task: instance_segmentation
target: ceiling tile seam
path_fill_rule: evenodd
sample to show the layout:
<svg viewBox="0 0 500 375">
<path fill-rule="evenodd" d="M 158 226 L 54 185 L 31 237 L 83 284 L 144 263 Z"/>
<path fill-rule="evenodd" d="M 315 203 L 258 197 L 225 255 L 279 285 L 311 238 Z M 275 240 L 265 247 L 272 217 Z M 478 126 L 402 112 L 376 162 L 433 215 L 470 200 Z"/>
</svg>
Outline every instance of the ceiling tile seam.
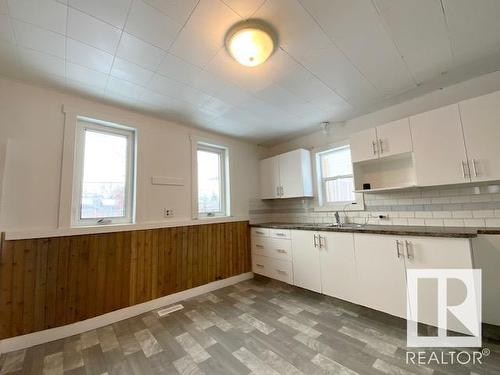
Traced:
<svg viewBox="0 0 500 375">
<path fill-rule="evenodd" d="M 110 79 L 112 70 L 116 60 L 117 51 L 121 42 L 125 28 L 127 24 L 130 13 L 132 8 L 133 2 L 135 0 L 132 0 L 129 4 L 129 5 L 123 26 L 121 30 L 120 36 L 117 44 L 116 45 L 115 50 L 113 55 L 113 59 L 108 73 L 107 76 L 106 83 L 104 87 L 104 91 L 102 92 L 106 93 Z"/>
<path fill-rule="evenodd" d="M 115 25 L 114 25 L 107 21 L 89 13 L 81 9 L 74 6 L 73 7 L 69 1 L 66 8 L 71 8 L 71 9 L 84 14 L 99 21 L 100 22 L 104 23 L 116 29 L 121 29 Z M 67 18 L 69 18 L 68 16 L 67 14 Z"/>
<path fill-rule="evenodd" d="M 17 40 L 17 39 L 14 27 L 13 28 L 13 23 L 9 22 L 10 24 L 12 36 L 14 40 L 16 59 L 20 67 L 20 71 L 24 72 L 25 68 L 20 55 L 20 48 L 19 50 L 20 45 Z M 6 2 L 7 8 L 7 13 L 9 17 L 9 20 L 12 21 L 13 18 L 10 13 L 10 7 L 8 3 L 9 2 Z"/>
<path fill-rule="evenodd" d="M 359 68 L 343 50 L 343 49 L 339 47 L 332 37 L 329 36 L 321 25 L 318 21 L 308 10 L 302 3 L 303 0 L 296 0 L 313 21 L 314 21 L 328 39 L 340 52 L 353 67 L 373 88 L 379 95 L 381 94 L 380 90 L 374 84 Z"/>
<path fill-rule="evenodd" d="M 443 20 L 446 28 L 447 36 L 449 44 L 452 60 L 452 67 L 456 69 L 456 59 L 454 47 L 454 40 L 451 33 L 449 26 L 448 17 L 446 12 L 446 8 L 444 2 L 444 0 L 439 0 L 440 2 L 442 13 Z"/>
<path fill-rule="evenodd" d="M 398 44 L 390 31 L 390 29 L 374 0 L 371 0 L 372 5 L 387 35 L 392 42 L 407 71 L 411 77 L 416 87 L 417 87 L 421 84 L 417 80 L 415 74 L 411 70 Z"/>
<path fill-rule="evenodd" d="M 166 51 L 170 51 L 172 47 L 177 40 L 180 34 L 184 29 L 187 24 L 191 18 L 194 12 L 198 7 L 201 0 L 198 0 L 195 6 L 193 7 L 185 21 L 182 25 L 181 27 L 176 34 Z"/>
<path fill-rule="evenodd" d="M 248 19 L 252 18 L 267 2 L 267 0 L 263 0 L 261 4 L 249 15 Z"/>
<path fill-rule="evenodd" d="M 280 49 L 285 53 L 293 60 L 304 69 L 321 82 L 327 87 L 331 90 L 343 100 L 353 108 L 354 108 L 354 104 L 350 102 L 350 101 L 337 91 L 337 89 L 332 87 L 328 84 L 322 80 L 322 79 L 309 69 L 300 61 L 288 52 L 283 46 L 279 46 Z"/>
</svg>

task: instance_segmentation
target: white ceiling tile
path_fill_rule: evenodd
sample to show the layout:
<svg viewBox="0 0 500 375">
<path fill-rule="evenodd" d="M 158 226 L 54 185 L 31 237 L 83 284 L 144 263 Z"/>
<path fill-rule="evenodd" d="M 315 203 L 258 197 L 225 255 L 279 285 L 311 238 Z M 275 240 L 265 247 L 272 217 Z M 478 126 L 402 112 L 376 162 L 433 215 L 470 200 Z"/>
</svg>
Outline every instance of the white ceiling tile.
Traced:
<svg viewBox="0 0 500 375">
<path fill-rule="evenodd" d="M 123 28 L 128 12 L 130 6 L 131 0 L 69 0 L 69 5 L 85 12 L 118 28 Z"/>
<path fill-rule="evenodd" d="M 189 25 L 182 29 L 169 51 L 173 54 L 195 65 L 202 67 L 206 65 L 216 54 L 221 47 L 221 45 L 217 37 L 212 36 L 209 32 L 193 25 Z"/>
<path fill-rule="evenodd" d="M 452 42 L 452 47 L 456 66 L 458 66 L 469 63 L 473 61 L 478 61 L 492 55 L 500 50 L 500 24 L 499 20 L 500 10 L 500 1 L 494 0 L 468 1 L 470 0 L 443 0 L 446 17 Z"/>
<path fill-rule="evenodd" d="M 13 43 L 14 41 L 14 37 L 12 28 L 9 16 L 1 14 L 0 15 L 0 40 Z"/>
<path fill-rule="evenodd" d="M 66 57 L 68 61 L 105 73 L 109 73 L 113 60 L 113 55 L 107 53 L 77 41 L 68 38 L 66 47 L 67 49 Z"/>
<path fill-rule="evenodd" d="M 228 81 L 232 82 L 241 88 L 250 92 L 255 92 L 263 89 L 271 84 L 274 77 L 272 64 L 273 56 L 266 61 L 266 63 L 258 66 L 249 68 L 238 63 L 234 60 L 224 48 L 222 48 L 206 67 L 207 71 L 219 76 Z"/>
<path fill-rule="evenodd" d="M 138 95 L 143 89 L 142 87 L 130 82 L 126 81 L 113 77 L 109 77 L 109 79 L 106 88 L 107 92 L 117 93 L 120 95 L 130 98 L 137 99 Z"/>
<path fill-rule="evenodd" d="M 191 12 L 198 2 L 198 0 L 143 0 L 147 3 L 170 17 L 175 20 L 179 23 L 184 23 L 187 18 Z"/>
<path fill-rule="evenodd" d="M 8 0 L 9 14 L 14 18 L 37 25 L 41 27 L 61 34 L 65 34 L 66 28 L 66 22 L 67 8 L 64 4 L 51 0 Z"/>
<path fill-rule="evenodd" d="M 166 50 L 169 48 L 182 25 L 156 9 L 140 0 L 135 0 L 132 5 L 125 27 L 125 31 L 149 43 Z"/>
<path fill-rule="evenodd" d="M 61 58 L 65 58 L 65 37 L 57 33 L 47 30 L 41 28 L 28 23 L 15 20 L 13 20 L 12 23 L 15 39 L 18 44 L 24 47 L 47 53 Z"/>
<path fill-rule="evenodd" d="M 265 0 L 221 0 L 239 15 L 243 18 L 249 18 L 264 4 Z"/>
<path fill-rule="evenodd" d="M 158 73 L 168 77 L 174 79 L 178 80 L 184 83 L 190 84 L 195 81 L 201 72 L 200 68 L 185 61 L 171 54 L 167 54 L 164 58 L 157 71 Z"/>
<path fill-rule="evenodd" d="M 327 48 L 310 51 L 308 55 L 301 58 L 301 63 L 329 87 L 346 99 L 349 103 L 356 104 L 371 102 L 380 96 L 375 89 L 345 57 L 334 45 Z"/>
<path fill-rule="evenodd" d="M 143 68 L 137 65 L 127 61 L 116 57 L 110 74 L 115 77 L 121 79 L 134 83 L 141 85 L 146 85 L 151 79 L 153 72 L 149 70 Z"/>
<path fill-rule="evenodd" d="M 256 17 L 264 19 L 274 26 L 278 30 L 279 44 L 288 52 L 296 57 L 308 54 L 310 50 L 323 48 L 328 46 L 331 42 L 318 25 L 305 11 L 297 0 L 269 0 L 256 12 Z"/>
<path fill-rule="evenodd" d="M 163 95 L 157 92 L 146 89 L 143 89 L 139 94 L 138 102 L 147 104 L 147 106 L 156 110 L 166 110 L 172 108 L 176 108 L 180 107 L 182 102 L 178 99 Z"/>
<path fill-rule="evenodd" d="M 66 65 L 66 77 L 72 81 L 79 82 L 83 84 L 90 85 L 104 89 L 106 85 L 107 79 L 108 76 L 104 73 L 100 72 L 75 64 L 67 62 Z"/>
<path fill-rule="evenodd" d="M 309 0 L 302 2 L 304 6 L 320 24 L 322 28 L 329 36 L 340 50 L 347 55 L 350 60 L 375 86 L 384 95 L 389 95 L 401 92 L 417 86 L 414 81 L 399 53 L 393 41 L 384 26 L 372 2 L 364 0 Z"/>
<path fill-rule="evenodd" d="M 18 49 L 19 57 L 21 64 L 26 72 L 28 72 L 32 70 L 45 73 L 50 76 L 56 76 L 65 77 L 65 62 L 64 60 L 54 56 L 33 50 L 20 47 Z"/>
<path fill-rule="evenodd" d="M 439 0 L 400 1 L 386 0 L 374 0 L 386 24 L 391 35 L 416 79 L 418 83 L 428 81 L 451 68 L 453 60 L 444 17 Z"/>
<path fill-rule="evenodd" d="M 94 98 L 102 99 L 104 96 L 104 90 L 101 85 L 95 86 L 85 83 L 81 81 L 75 81 L 71 79 L 67 78 L 66 81 L 66 86 L 69 91 L 76 94 L 81 95 L 90 96 Z"/>
<path fill-rule="evenodd" d="M 275 84 L 272 84 L 261 90 L 255 93 L 255 96 L 262 100 L 290 113 L 294 112 L 294 109 L 300 106 L 306 102 L 295 95 L 291 93 L 287 90 Z"/>
<path fill-rule="evenodd" d="M 85 43 L 110 53 L 114 54 L 120 40 L 121 30 L 75 9 L 69 9 L 68 29 L 67 34 L 69 37 Z"/>
<path fill-rule="evenodd" d="M 178 36 L 170 50 L 175 55 L 193 64 L 201 67 L 205 66 L 223 45 L 226 32 L 232 25 L 242 19 L 235 12 L 219 0 L 200 0 L 187 23 Z"/>
<path fill-rule="evenodd" d="M 156 70 L 166 53 L 159 48 L 145 42 L 129 34 L 124 32 L 117 50 L 117 56 L 132 62 L 146 69 L 152 70 Z"/>
</svg>

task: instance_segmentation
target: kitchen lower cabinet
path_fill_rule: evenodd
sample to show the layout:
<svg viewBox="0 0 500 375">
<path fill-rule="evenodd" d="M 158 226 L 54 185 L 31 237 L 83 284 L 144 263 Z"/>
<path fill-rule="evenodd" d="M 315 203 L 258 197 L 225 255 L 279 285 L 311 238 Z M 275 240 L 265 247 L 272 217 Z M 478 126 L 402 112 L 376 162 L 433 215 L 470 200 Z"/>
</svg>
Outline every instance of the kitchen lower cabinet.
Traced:
<svg viewBox="0 0 500 375">
<path fill-rule="evenodd" d="M 321 271 L 319 249 L 320 234 L 312 231 L 300 230 L 292 230 L 291 233 L 292 253 L 293 277 L 294 285 L 317 292 L 321 292 Z"/>
<path fill-rule="evenodd" d="M 354 240 L 357 274 L 358 278 L 359 304 L 397 316 L 406 318 L 406 293 L 407 289 L 404 257 L 402 245 L 399 238 L 393 236 L 385 235 L 364 234 L 354 233 Z"/>
<path fill-rule="evenodd" d="M 405 265 L 407 270 L 414 269 L 472 269 L 473 267 L 470 239 L 415 237 L 408 237 L 403 239 L 404 243 Z M 429 280 L 420 280 L 417 289 L 418 307 L 413 305 L 410 307 L 413 320 L 434 326 L 438 326 L 437 317 L 437 281 L 433 279 Z M 461 304 L 466 295 L 465 287 L 459 280 L 447 282 L 447 302 L 449 306 Z M 455 331 L 467 333 L 463 329 L 461 324 L 449 315 L 448 328 Z"/>
<path fill-rule="evenodd" d="M 321 247 L 319 252 L 321 275 L 321 285 L 322 293 L 327 295 L 349 301 L 354 303 L 358 303 L 358 286 L 356 270 L 356 262 L 354 248 L 354 238 L 352 233 L 347 233 L 325 232 L 321 241 Z"/>
</svg>

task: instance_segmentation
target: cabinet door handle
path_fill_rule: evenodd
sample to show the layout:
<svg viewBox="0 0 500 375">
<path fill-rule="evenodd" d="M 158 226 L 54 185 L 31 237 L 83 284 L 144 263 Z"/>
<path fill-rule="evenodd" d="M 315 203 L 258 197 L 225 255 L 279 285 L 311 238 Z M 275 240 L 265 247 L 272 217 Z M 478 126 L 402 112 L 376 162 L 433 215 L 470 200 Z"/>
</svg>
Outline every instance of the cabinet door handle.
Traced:
<svg viewBox="0 0 500 375">
<path fill-rule="evenodd" d="M 411 242 L 407 240 L 405 240 L 405 244 L 407 259 L 410 260 L 414 257 L 410 254 L 410 252 Z"/>
<path fill-rule="evenodd" d="M 261 231 L 255 231 L 256 234 L 260 234 L 262 235 L 265 233 Z"/>
<path fill-rule="evenodd" d="M 475 177 L 478 177 L 477 167 L 476 166 L 476 159 L 473 159 L 471 160 L 474 174 Z"/>
<path fill-rule="evenodd" d="M 464 161 L 461 161 L 462 170 L 464 179 L 466 179 L 470 178 L 470 175 L 467 174 L 466 169 L 466 163 L 468 162 Z"/>
<path fill-rule="evenodd" d="M 400 258 L 402 254 L 401 255 L 400 249 L 401 241 L 397 240 L 396 241 L 396 247 L 397 253 L 397 257 Z"/>
<path fill-rule="evenodd" d="M 286 251 L 282 249 L 277 249 L 277 252 L 282 253 L 286 253 Z"/>
<path fill-rule="evenodd" d="M 317 242 L 317 234 L 314 234 L 314 247 L 318 247 Z"/>
<path fill-rule="evenodd" d="M 263 268 L 265 266 L 261 264 L 256 264 L 257 267 L 259 267 Z"/>
<path fill-rule="evenodd" d="M 276 269 L 277 272 L 281 274 L 287 275 L 287 272 L 282 270 Z"/>
<path fill-rule="evenodd" d="M 280 194 L 280 190 L 278 185 L 276 188 L 276 194 L 279 198 Z"/>
<path fill-rule="evenodd" d="M 278 236 L 284 237 L 286 235 L 283 233 L 279 232 L 275 234 Z"/>
<path fill-rule="evenodd" d="M 377 153 L 377 145 L 376 141 L 372 141 L 373 155 L 376 155 Z"/>
<path fill-rule="evenodd" d="M 379 152 L 382 154 L 384 151 L 383 147 L 383 143 L 382 139 L 379 139 Z"/>
<path fill-rule="evenodd" d="M 258 248 L 262 248 L 263 250 L 264 246 L 262 245 L 256 244 L 255 246 Z"/>
<path fill-rule="evenodd" d="M 326 238 L 320 235 L 318 235 L 319 239 L 319 248 L 323 248 L 325 243 L 324 241 L 325 239 Z"/>
</svg>

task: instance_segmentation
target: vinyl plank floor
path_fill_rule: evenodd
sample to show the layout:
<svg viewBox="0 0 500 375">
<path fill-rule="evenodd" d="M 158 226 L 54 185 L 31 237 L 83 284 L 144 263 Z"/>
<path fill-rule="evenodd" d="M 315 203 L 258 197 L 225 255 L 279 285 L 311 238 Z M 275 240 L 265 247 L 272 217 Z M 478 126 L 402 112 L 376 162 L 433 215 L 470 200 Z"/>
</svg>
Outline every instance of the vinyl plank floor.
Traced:
<svg viewBox="0 0 500 375">
<path fill-rule="evenodd" d="M 325 374 L 364 375 L 387 375 L 500 374 L 500 340 L 484 339 L 484 346 L 492 350 L 483 364 L 469 365 L 454 364 L 449 366 L 432 364 L 421 366 L 406 363 L 406 322 L 401 319 L 340 300 L 260 277 L 209 293 L 182 302 L 185 308 L 163 317 L 157 315 L 156 310 L 85 333 L 0 356 L 0 375 L 37 374 L 92 375 L 205 374 L 209 375 L 288 374 L 321 375 Z"/>
</svg>

